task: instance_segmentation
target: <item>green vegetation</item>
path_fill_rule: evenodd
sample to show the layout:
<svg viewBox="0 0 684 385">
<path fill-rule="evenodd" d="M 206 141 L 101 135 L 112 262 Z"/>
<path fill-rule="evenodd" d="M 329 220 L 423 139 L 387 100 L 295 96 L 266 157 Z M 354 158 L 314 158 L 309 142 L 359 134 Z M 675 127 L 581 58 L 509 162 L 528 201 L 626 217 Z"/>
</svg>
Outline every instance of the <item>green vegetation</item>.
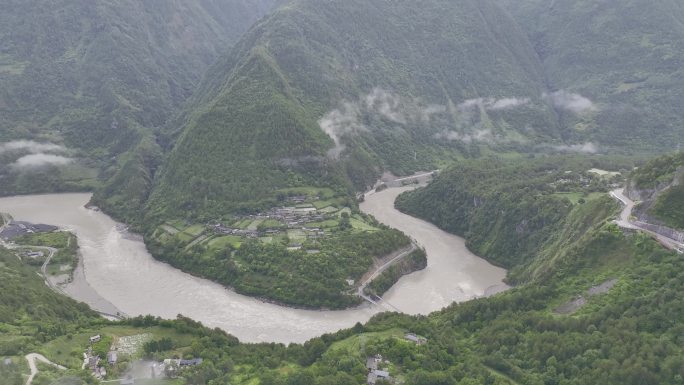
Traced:
<svg viewBox="0 0 684 385">
<path fill-rule="evenodd" d="M 39 149 L 0 150 L 0 195 L 46 192 L 99 190 L 98 203 L 120 218 L 134 219 L 146 198 L 154 172 L 161 162 L 161 149 L 158 143 L 167 144 L 169 140 L 164 128 L 195 88 L 209 65 L 260 17 L 271 8 L 273 0 L 206 0 L 190 4 L 181 1 L 141 2 L 127 0 L 114 2 L 96 0 L 88 2 L 32 0 L 12 3 L 0 16 L 0 125 L 0 145 L 10 141 L 26 140 L 63 145 L 62 149 L 50 149 L 47 154 L 73 159 L 68 165 L 44 163 L 40 166 L 24 166 L 14 162 L 26 155 L 39 155 L 35 159 L 47 159 Z"/>
<path fill-rule="evenodd" d="M 684 378 L 684 353 L 681 342 L 683 300 L 677 293 L 684 288 L 684 260 L 662 248 L 648 237 L 638 235 L 624 236 L 614 225 L 602 222 L 584 232 L 554 264 L 552 274 L 493 297 L 455 305 L 427 317 L 387 314 L 376 316 L 369 323 L 311 340 L 303 345 L 284 346 L 276 344 L 241 345 L 213 331 L 210 338 L 201 339 L 189 352 L 212 359 L 186 373 L 187 384 L 210 383 L 288 385 L 358 384 L 365 382 L 367 357 L 382 353 L 382 367 L 406 383 L 421 385 L 457 384 L 635 384 L 653 383 L 676 385 Z M 586 305 L 571 315 L 559 315 L 553 311 L 558 305 L 603 282 L 608 278 L 617 278 L 617 285 L 606 293 L 588 298 Z M 405 332 L 414 332 L 426 338 L 426 343 L 418 346 L 402 338 Z M 157 323 L 161 321 L 148 318 L 131 321 Z M 189 324 L 183 320 L 175 323 L 176 327 Z M 592 202 L 609 203 L 600 199 Z"/>
<path fill-rule="evenodd" d="M 291 241 L 289 237 L 265 240 L 232 236 L 220 236 L 204 244 L 198 243 L 186 250 L 180 238 L 171 238 L 161 242 L 158 238 L 152 238 L 147 241 L 150 252 L 157 258 L 184 270 L 234 288 L 237 292 L 300 307 L 340 309 L 361 303 L 360 299 L 354 295 L 354 290 L 347 284 L 346 279 L 358 280 L 371 266 L 375 258 L 380 258 L 409 243 L 408 238 L 401 233 L 376 224 L 374 231 L 338 230 L 322 239 L 307 240 L 305 233 L 295 241 L 302 242 L 301 247 L 287 248 Z M 392 278 L 391 283 L 395 282 L 401 275 Z"/>
<path fill-rule="evenodd" d="M 54 293 L 48 289 L 41 278 L 35 274 L 35 270 L 22 264 L 13 252 L 0 248 L 0 290 L 3 294 L 0 303 L 0 326 L 2 330 L 0 337 L 0 355 L 16 356 L 33 351 L 42 344 L 57 337 L 70 333 L 90 323 L 96 316 L 86 305 L 77 303 L 61 295 Z"/>
<path fill-rule="evenodd" d="M 405 275 L 415 271 L 424 269 L 427 265 L 427 256 L 424 250 L 420 249 L 413 252 L 406 258 L 391 266 L 372 281 L 371 281 L 366 290 L 368 292 L 381 297 L 385 292 L 391 288 L 398 279 Z"/>
<path fill-rule="evenodd" d="M 614 181 L 586 171 L 598 163 L 604 163 L 620 169 L 629 160 L 579 157 L 543 157 L 536 159 L 505 160 L 494 158 L 463 162 L 443 172 L 428 187 L 402 194 L 397 200 L 396 205 L 400 210 L 427 220 L 448 231 L 464 236 L 468 247 L 477 254 L 508 268 L 524 266 L 536 257 L 544 245 L 553 241 L 556 234 L 560 232 L 574 209 L 600 196 L 597 192 L 606 192 Z"/>
<path fill-rule="evenodd" d="M 182 220 L 168 221 L 147 233 L 145 239 L 151 253 L 157 258 L 193 274 L 204 277 L 233 288 L 238 292 L 289 305 L 308 308 L 341 309 L 359 304 L 361 300 L 356 294 L 355 287 L 350 287 L 348 280 L 358 281 L 377 260 L 409 244 L 410 240 L 404 234 L 381 225 L 375 219 L 360 212 L 355 203 L 342 194 L 326 188 L 304 187 L 278 191 L 277 201 L 281 206 L 244 215 L 226 215 L 214 217 L 206 226 Z M 384 292 L 403 275 L 425 267 L 425 255 L 418 254 L 382 275 L 377 291 Z"/>
<path fill-rule="evenodd" d="M 50 247 L 58 249 L 47 267 L 48 274 L 56 275 L 57 274 L 69 274 L 75 269 L 78 262 L 78 245 L 77 238 L 71 233 L 63 231 L 57 231 L 49 233 L 37 233 L 24 235 L 15 239 L 14 242 L 19 245 L 40 246 Z M 28 260 L 26 263 L 42 265 L 44 258 L 42 259 Z"/>
<path fill-rule="evenodd" d="M 661 194 L 655 204 L 651 212 L 658 218 L 664 221 L 667 225 L 675 228 L 684 229 L 684 184 L 680 184 L 669 189 Z"/>
<path fill-rule="evenodd" d="M 228 213 L 269 208 L 279 192 L 309 187 L 326 188 L 351 197 L 352 187 L 360 190 L 372 184 L 385 168 L 401 175 L 437 167 L 442 162 L 479 153 L 479 145 L 444 138 L 456 136 L 472 136 L 476 128 L 489 131 L 509 149 L 526 147 L 519 142 L 510 142 L 524 126 L 533 140 L 557 138 L 553 113 L 540 98 L 543 79 L 528 41 L 506 14 L 490 1 L 461 0 L 454 2 L 434 0 L 418 8 L 410 2 L 361 1 L 331 2 L 292 0 L 253 27 L 231 51 L 210 70 L 192 101 L 179 119 L 181 133 L 159 175 L 148 204 L 148 219 L 157 220 L 187 215 L 203 219 L 207 213 Z M 495 110 L 461 112 L 457 106 L 465 100 L 480 98 L 528 98 L 532 102 L 517 111 Z M 335 143 L 321 128 L 321 124 L 336 129 L 345 148 L 338 160 L 329 153 Z M 506 45 L 510 49 L 498 50 L 496 62 L 481 47 Z"/>
<path fill-rule="evenodd" d="M 684 9 L 678 0 L 664 0 L 655 4 L 646 0 L 627 0 L 614 7 L 607 7 L 601 0 L 583 0 L 556 3 L 552 7 L 545 0 L 495 0 L 508 10 L 528 36 L 537 54 L 550 91 L 563 90 L 581 95 L 592 101 L 594 108 L 577 115 L 567 108 L 559 108 L 557 112 L 565 140 L 584 140 L 607 146 L 628 147 L 638 151 L 650 150 L 655 153 L 674 150 L 680 144 L 684 135 L 684 119 L 680 107 L 684 92 L 683 68 L 680 64 L 684 58 L 684 29 L 679 21 L 684 17 Z"/>
<path fill-rule="evenodd" d="M 651 160 L 630 174 L 630 192 L 638 196 L 634 198 L 644 201 L 641 206 L 641 215 L 652 215 L 666 225 L 675 228 L 684 229 L 684 153 L 667 155 Z"/>
<path fill-rule="evenodd" d="M 571 205 L 565 219 L 557 223 L 547 242 L 526 242 L 535 255 L 515 267 L 527 269 L 519 286 L 495 296 L 454 305 L 425 317 L 383 313 L 374 317 L 369 323 L 312 339 L 304 344 L 242 344 L 218 329 L 211 330 L 189 319 L 163 320 L 148 315 L 114 323 L 97 318 L 83 306 L 49 291 L 32 270 L 24 266 L 11 252 L 0 249 L 0 289 L 3 293 L 0 305 L 0 355 L 9 355 L 17 363 L 26 352 L 37 351 L 72 370 L 58 373 L 41 366 L 42 385 L 62 377 L 59 381 L 93 381 L 91 375 L 81 372 L 78 358 L 90 335 L 99 334 L 114 342 L 126 336 L 149 335 L 134 355 L 123 360 L 123 365 L 145 355 L 157 360 L 168 357 L 203 358 L 203 363 L 183 369 L 182 376 L 162 384 L 358 385 L 366 380 L 366 359 L 377 354 L 384 356 L 379 366 L 404 383 L 420 385 L 523 384 L 541 385 L 618 384 L 637 385 L 653 383 L 679 385 L 684 377 L 684 345 L 682 340 L 684 300 L 679 294 L 684 288 L 684 258 L 666 250 L 650 237 L 639 233 L 624 233 L 610 221 L 617 204 L 605 196 Z M 596 160 L 571 158 L 508 161 L 504 164 L 492 158 L 483 164 L 465 163 L 446 171 L 433 183 L 441 187 L 456 175 L 465 184 L 477 170 L 484 179 L 472 186 L 470 192 L 525 189 L 552 196 L 559 192 L 545 187 L 562 177 L 572 189 L 585 190 L 594 183 L 605 189 L 606 180 L 582 182 L 569 177 L 567 171 L 584 169 Z M 586 304 L 565 315 L 555 310 L 579 296 L 613 279 L 616 285 L 602 293 L 586 297 Z M 270 250 L 258 240 L 248 241 L 233 253 L 237 256 L 253 252 L 249 258 L 264 258 L 261 250 Z M 21 384 L 17 366 L 0 366 L 4 377 Z M 567 199 L 554 196 L 543 204 L 561 209 L 570 203 Z M 505 166 L 520 171 L 508 180 L 495 178 Z M 405 333 L 414 333 L 426 339 L 418 345 L 404 338 Z M 348 229 L 337 234 L 340 238 L 365 235 Z M 192 224 L 172 223 L 181 233 Z M 410 195 L 410 200 L 423 196 L 430 187 Z M 562 170 L 559 175 L 548 170 Z"/>
<path fill-rule="evenodd" d="M 661 188 L 672 183 L 676 175 L 684 165 L 684 152 L 671 155 L 665 155 L 654 159 L 641 166 L 630 174 L 630 179 L 634 184 L 637 189 L 654 189 Z"/>
</svg>

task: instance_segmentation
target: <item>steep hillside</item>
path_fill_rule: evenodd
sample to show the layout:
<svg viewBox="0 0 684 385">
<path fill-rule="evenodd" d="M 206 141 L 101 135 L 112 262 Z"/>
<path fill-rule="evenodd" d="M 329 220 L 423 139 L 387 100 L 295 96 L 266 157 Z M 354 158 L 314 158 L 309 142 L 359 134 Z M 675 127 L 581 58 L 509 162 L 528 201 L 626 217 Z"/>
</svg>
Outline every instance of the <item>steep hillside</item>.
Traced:
<svg viewBox="0 0 684 385">
<path fill-rule="evenodd" d="M 684 229 L 684 152 L 660 157 L 649 162 L 632 172 L 626 192 L 633 199 L 640 202 L 636 214 L 644 221 L 664 224 L 673 228 Z"/>
<path fill-rule="evenodd" d="M 162 127 L 178 107 L 190 96 L 209 64 L 233 44 L 244 31 L 270 8 L 272 0 L 246 1 L 242 0 L 162 1 L 104 1 L 42 0 L 12 1 L 4 2 L 0 22 L 0 153 L 6 161 L 0 167 L 0 175 L 3 179 L 2 194 L 97 188 L 95 181 L 108 180 L 132 157 L 124 154 L 142 141 L 151 139 L 155 129 Z M 124 175 L 128 179 L 136 176 Z"/>
<path fill-rule="evenodd" d="M 660 151 L 664 149 L 674 149 L 684 137 L 684 116 L 680 107 L 684 92 L 684 22 L 684 7 L 680 1 L 672 0 L 653 2 L 645 0 L 632 0 L 617 2 L 594 0 L 569 1 L 513 0 L 499 0 L 526 30 L 542 63 L 550 92 L 561 91 L 551 97 L 558 102 L 560 119 L 564 130 L 564 137 L 590 141 L 603 147 L 618 146 L 640 150 Z"/>
<path fill-rule="evenodd" d="M 472 0 L 415 2 L 298 0 L 289 2 L 253 28 L 229 54 L 210 70 L 189 108 L 179 118 L 178 140 L 161 172 L 150 203 L 153 216 L 198 215 L 259 207 L 279 188 L 305 185 L 326 186 L 342 192 L 371 185 L 384 168 L 402 174 L 435 166 L 438 161 L 477 152 L 483 142 L 502 147 L 558 138 L 555 114 L 542 96 L 544 83 L 536 57 L 523 32 L 493 2 Z"/>
<path fill-rule="evenodd" d="M 560 157 L 556 158 L 524 159 L 517 160 L 485 159 L 461 163 L 443 172 L 429 186 L 400 195 L 396 203 L 397 208 L 409 214 L 425 219 L 450 232 L 466 237 L 467 246 L 477 254 L 513 270 L 510 277 L 516 280 L 530 280 L 528 266 L 541 257 L 541 251 L 550 248 L 555 241 L 568 242 L 576 240 L 566 234 L 568 230 L 584 233 L 593 225 L 601 222 L 612 214 L 600 207 L 612 207 L 604 202 L 597 204 L 591 202 L 599 198 L 619 177 L 603 176 L 587 171 L 600 165 L 616 169 L 625 167 L 630 161 L 622 159 L 611 160 L 599 158 Z M 553 247 L 553 254 L 561 254 L 563 247 Z M 580 220 L 572 220 L 579 216 Z"/>
</svg>

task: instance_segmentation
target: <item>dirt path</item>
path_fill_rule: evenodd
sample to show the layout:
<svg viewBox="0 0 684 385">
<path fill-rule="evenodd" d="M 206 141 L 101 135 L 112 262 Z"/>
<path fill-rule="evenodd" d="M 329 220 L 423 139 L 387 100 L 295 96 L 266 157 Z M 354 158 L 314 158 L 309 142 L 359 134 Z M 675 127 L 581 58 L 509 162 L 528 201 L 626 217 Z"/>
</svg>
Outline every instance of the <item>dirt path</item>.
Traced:
<svg viewBox="0 0 684 385">
<path fill-rule="evenodd" d="M 35 376 L 37 375 L 39 371 L 36 364 L 36 360 L 52 366 L 60 370 L 67 370 L 67 368 L 52 362 L 42 355 L 35 353 L 30 353 L 25 356 L 25 358 L 28 362 L 30 371 L 30 374 L 27 380 L 26 385 L 31 385 Z"/>
</svg>

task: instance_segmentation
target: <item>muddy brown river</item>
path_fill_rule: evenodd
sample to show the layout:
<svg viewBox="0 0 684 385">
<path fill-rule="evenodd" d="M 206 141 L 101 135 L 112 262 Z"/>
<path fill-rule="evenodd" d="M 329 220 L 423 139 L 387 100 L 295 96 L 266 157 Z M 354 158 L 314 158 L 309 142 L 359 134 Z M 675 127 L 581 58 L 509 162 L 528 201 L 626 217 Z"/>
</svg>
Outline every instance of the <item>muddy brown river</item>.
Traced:
<svg viewBox="0 0 684 385">
<path fill-rule="evenodd" d="M 181 313 L 212 327 L 219 327 L 246 342 L 302 342 L 322 334 L 353 326 L 357 322 L 365 322 L 374 314 L 385 309 L 369 305 L 342 311 L 313 311 L 294 309 L 267 303 L 238 294 L 210 281 L 192 276 L 156 260 L 149 254 L 140 238 L 123 230 L 122 226 L 101 212 L 84 208 L 91 194 L 73 193 L 23 196 L 0 198 L 0 211 L 10 213 L 17 220 L 56 225 L 74 232 L 78 238 L 83 259 L 72 284 L 64 290 L 74 298 L 87 303 L 95 309 L 107 313 L 121 312 L 132 316 L 146 313 L 170 319 Z M 404 313 L 425 314 L 442 308 L 453 302 L 491 294 L 506 288 L 502 282 L 506 271 L 493 266 L 466 250 L 462 239 L 444 232 L 425 222 L 400 213 L 393 206 L 394 198 L 404 189 L 389 189 L 380 193 L 370 194 L 362 206 L 363 211 L 373 215 L 381 222 L 405 232 L 426 248 L 428 255 L 428 268 L 404 277 L 383 298 Z"/>
</svg>

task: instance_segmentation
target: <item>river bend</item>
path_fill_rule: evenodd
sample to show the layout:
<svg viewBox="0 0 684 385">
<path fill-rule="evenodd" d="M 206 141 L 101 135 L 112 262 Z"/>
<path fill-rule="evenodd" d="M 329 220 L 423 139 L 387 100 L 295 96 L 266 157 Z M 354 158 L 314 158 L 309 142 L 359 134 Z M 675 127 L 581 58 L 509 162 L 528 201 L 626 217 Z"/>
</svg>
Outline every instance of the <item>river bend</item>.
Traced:
<svg viewBox="0 0 684 385">
<path fill-rule="evenodd" d="M 65 289 L 75 299 L 88 303 L 94 309 L 108 313 L 120 311 L 128 315 L 150 314 L 166 318 L 173 318 L 179 313 L 199 321 L 210 327 L 219 327 L 246 342 L 302 342 L 322 334 L 353 326 L 357 322 L 364 322 L 380 310 L 370 305 L 342 311 L 315 311 L 295 309 L 262 302 L 236 293 L 210 281 L 192 276 L 156 260 L 149 254 L 140 238 L 124 231 L 122 226 L 101 212 L 84 208 L 92 195 L 84 193 L 69 193 L 0 198 L 0 211 L 10 213 L 17 220 L 56 225 L 74 232 L 78 238 L 83 259 L 75 275 L 74 283 Z M 403 189 L 389 189 L 380 193 L 370 194 L 362 205 L 362 210 L 375 216 L 380 221 L 412 236 L 428 252 L 428 266 L 425 270 L 405 276 L 383 298 L 404 312 L 423 315 L 454 302 L 494 293 L 507 287 L 501 283 L 506 271 L 489 264 L 466 250 L 462 239 L 442 231 L 428 223 L 400 213 L 393 206 L 394 199 Z"/>
</svg>

